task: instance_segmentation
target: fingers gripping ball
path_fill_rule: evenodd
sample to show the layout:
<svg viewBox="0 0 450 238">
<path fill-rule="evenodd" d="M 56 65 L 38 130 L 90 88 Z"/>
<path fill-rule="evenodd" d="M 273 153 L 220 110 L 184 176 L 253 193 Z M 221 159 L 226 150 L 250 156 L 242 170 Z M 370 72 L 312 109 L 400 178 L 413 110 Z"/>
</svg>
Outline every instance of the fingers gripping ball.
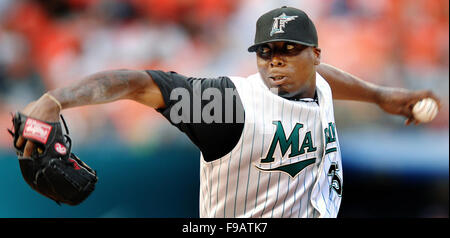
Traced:
<svg viewBox="0 0 450 238">
<path fill-rule="evenodd" d="M 14 131 L 10 130 L 10 133 L 13 137 L 21 171 L 24 179 L 32 189 L 49 198 L 59 203 L 65 203 L 71 205 L 77 205 L 87 198 L 94 191 L 97 180 L 96 171 L 92 169 L 71 152 L 71 140 L 68 134 L 67 127 L 62 117 L 67 134 L 63 134 L 60 122 L 47 122 L 28 117 L 21 113 L 17 112 L 13 118 Z M 24 144 L 20 148 L 15 144 L 20 137 L 32 141 L 37 146 L 33 151 L 30 157 L 24 157 Z"/>
<path fill-rule="evenodd" d="M 432 121 L 436 116 L 438 112 L 438 106 L 435 100 L 431 98 L 426 98 L 421 100 L 415 104 L 412 110 L 413 115 L 416 120 L 420 122 L 425 123 Z"/>
</svg>

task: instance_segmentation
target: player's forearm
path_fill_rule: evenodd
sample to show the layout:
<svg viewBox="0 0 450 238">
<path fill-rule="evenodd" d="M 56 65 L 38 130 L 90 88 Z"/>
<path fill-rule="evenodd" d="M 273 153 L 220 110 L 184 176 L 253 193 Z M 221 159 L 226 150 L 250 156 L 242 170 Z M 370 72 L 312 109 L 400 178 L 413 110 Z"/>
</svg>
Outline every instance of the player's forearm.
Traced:
<svg viewBox="0 0 450 238">
<path fill-rule="evenodd" d="M 389 88 L 384 87 L 367 82 L 362 80 L 357 77 L 346 72 L 336 68 L 330 65 L 321 63 L 317 70 L 322 77 L 328 82 L 332 90 L 333 95 L 333 99 L 342 100 L 351 100 L 368 102 L 373 103 L 378 103 L 382 99 L 382 95 L 384 91 L 389 90 Z"/>
<path fill-rule="evenodd" d="M 114 70 L 112 71 L 106 71 L 93 74 L 69 86 L 50 91 L 51 96 L 52 95 L 60 102 L 63 109 L 88 105 L 107 103 L 123 99 L 134 99 L 138 102 L 141 94 L 145 94 L 145 90 L 149 88 L 149 84 L 153 83 L 149 75 L 142 71 L 124 70 Z"/>
</svg>

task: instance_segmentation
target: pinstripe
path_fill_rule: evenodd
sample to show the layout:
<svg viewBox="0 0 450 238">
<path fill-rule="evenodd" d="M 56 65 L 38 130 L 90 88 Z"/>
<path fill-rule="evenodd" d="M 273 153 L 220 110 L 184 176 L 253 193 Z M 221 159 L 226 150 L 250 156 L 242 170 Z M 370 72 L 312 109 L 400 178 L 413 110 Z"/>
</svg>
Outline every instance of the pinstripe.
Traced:
<svg viewBox="0 0 450 238">
<path fill-rule="evenodd" d="M 307 178 L 306 175 L 308 174 L 307 171 L 308 168 L 306 168 L 304 174 L 305 174 L 303 182 L 303 193 L 307 192 L 306 191 L 306 187 L 305 183 Z M 309 200 L 308 198 L 306 205 L 306 211 L 308 211 L 309 207 L 308 202 L 309 204 Z M 299 211 L 298 217 L 300 217 L 301 209 Z M 307 219 L 308 217 L 308 212 L 306 213 L 307 215 Z M 303 200 L 302 198 L 300 202 Z"/>
<path fill-rule="evenodd" d="M 279 171 L 278 176 L 279 174 L 278 183 L 276 197 L 275 202 L 272 208 L 271 217 L 272 219 L 273 217 L 273 212 L 276 207 L 277 201 L 278 201 L 279 191 L 279 187 L 281 175 L 281 171 L 280 173 Z"/>
<path fill-rule="evenodd" d="M 247 183 L 245 199 L 244 204 L 244 214 L 246 213 L 246 209 L 248 193 L 249 181 L 250 181 L 251 163 L 253 155 L 253 149 L 255 138 L 256 119 L 255 110 L 254 110 L 256 108 L 255 104 L 254 95 L 254 91 L 252 86 L 252 100 L 254 109 L 253 109 L 253 128 L 252 143 L 249 160 L 248 173 Z"/>
<path fill-rule="evenodd" d="M 263 215 L 266 208 L 267 201 L 270 184 L 271 176 L 272 173 L 269 173 L 268 183 L 267 184 L 266 195 L 265 200 L 264 207 L 261 214 L 261 219 Z M 271 169 L 271 166 L 270 167 Z"/>
<path fill-rule="evenodd" d="M 279 192 L 280 180 L 281 176 L 281 172 L 280 171 L 279 175 L 277 188 L 276 199 L 274 204 L 272 208 L 271 217 L 272 219 L 274 210 L 276 207 L 276 205 L 278 201 Z M 283 99 L 282 104 L 281 121 L 283 121 L 284 116 L 283 111 L 284 113 L 284 102 L 285 102 Z M 279 165 L 281 166 L 282 162 L 282 160 L 280 157 L 280 161 Z"/>
<path fill-rule="evenodd" d="M 285 216 L 284 215 L 284 212 L 286 200 L 289 194 L 290 186 L 290 180 L 292 179 L 288 178 L 288 182 L 287 191 L 285 198 L 283 202 L 282 212 L 281 217 Z M 290 123 L 292 127 L 292 121 L 293 109 L 295 104 L 292 104 L 290 118 Z M 291 157 L 290 160 L 290 164 L 292 160 L 292 159 Z"/>
<path fill-rule="evenodd" d="M 238 172 L 236 186 L 235 200 L 234 205 L 234 212 L 233 216 L 236 217 L 236 203 L 238 195 L 237 193 L 238 191 L 239 184 L 240 168 L 242 156 L 243 147 L 244 143 L 243 144 L 244 139 L 242 139 L 241 146 L 239 162 L 238 168 Z M 243 131 L 243 137 L 245 137 L 245 128 Z M 230 160 L 231 162 L 231 157 Z"/>
<path fill-rule="evenodd" d="M 204 167 L 203 170 L 204 181 L 207 181 L 207 177 L 206 173 L 205 169 L 206 171 L 206 167 Z M 204 191 L 202 195 L 202 196 L 205 201 L 207 194 L 207 192 L 209 191 Z M 209 213 L 208 212 L 207 208 L 205 207 L 207 206 L 203 206 L 204 210 L 205 210 L 205 214 Z M 208 188 L 207 190 L 209 190 Z"/>
<path fill-rule="evenodd" d="M 261 218 L 262 217 L 266 208 L 267 201 L 270 184 L 271 176 L 272 173 L 269 173 L 268 184 L 267 182 L 266 196 L 263 210 L 261 214 Z M 274 116 L 273 114 L 275 113 L 274 106 L 275 97 L 274 96 L 270 97 L 272 98 L 272 119 Z M 269 167 L 270 169 L 272 166 L 272 164 L 270 164 Z"/>
<path fill-rule="evenodd" d="M 211 176 L 210 175 L 211 179 L 209 179 L 210 183 L 209 188 L 209 212 L 211 212 L 211 203 L 212 199 L 211 195 L 212 187 L 212 180 L 213 176 Z M 213 168 L 214 170 L 214 166 L 215 165 L 211 164 L 211 170 L 210 170 L 212 174 L 212 171 L 214 171 Z"/>
<path fill-rule="evenodd" d="M 263 94 L 262 96 L 262 122 L 263 134 L 262 139 L 261 152 L 260 157 L 263 157 L 264 145 L 265 131 L 264 114 L 265 116 L 264 109 L 265 108 L 264 106 L 265 98 Z M 258 178 L 255 202 L 255 206 L 253 211 L 252 212 L 251 217 L 253 217 L 254 212 L 256 209 L 258 198 L 259 197 L 258 194 L 260 186 L 260 179 L 261 171 L 258 171 Z"/>
<path fill-rule="evenodd" d="M 296 192 L 297 193 L 300 175 L 298 177 L 297 175 L 296 181 L 297 179 L 296 189 L 294 191 L 294 201 L 292 206 L 291 206 L 289 218 L 290 217 L 292 216 L 292 211 L 295 206 L 296 198 L 297 200 L 296 196 Z M 300 203 L 300 207 L 301 209 L 301 205 Z"/>
<path fill-rule="evenodd" d="M 311 198 L 310 200 L 312 190 L 314 186 L 312 185 L 314 185 L 315 177 L 314 173 L 314 169 L 311 169 L 311 184 L 310 188 L 308 192 L 308 203 L 311 200 Z M 310 207 L 313 212 L 313 215 L 315 210 L 314 206 L 312 206 Z M 315 215 L 311 216 L 314 217 L 314 216 Z"/>
<path fill-rule="evenodd" d="M 305 174 L 303 182 L 303 193 L 307 192 L 306 191 L 306 185 L 305 185 L 307 177 L 305 176 L 308 174 L 307 169 L 309 168 L 306 168 L 304 172 Z M 308 218 L 309 202 L 310 198 L 308 195 L 308 199 L 306 203 L 307 218 Z M 308 109 L 306 119 L 309 118 L 310 109 L 309 111 Z M 300 216 L 300 211 L 299 214 Z M 302 198 L 301 200 L 303 200 Z"/>
<path fill-rule="evenodd" d="M 214 212 L 214 218 L 216 217 L 216 213 L 218 205 L 219 190 L 220 180 L 220 172 L 222 163 L 222 159 L 220 159 L 220 163 L 219 167 L 218 176 L 217 175 L 218 179 L 217 184 L 216 201 L 216 205 L 215 208 L 216 208 Z"/>
<path fill-rule="evenodd" d="M 308 193 L 308 201 L 310 201 L 311 193 L 314 186 L 315 177 L 314 173 L 314 169 L 311 170 L 312 174 L 312 185 L 309 190 Z M 314 137 L 316 134 L 316 130 L 317 118 L 317 114 L 320 113 L 320 109 L 317 111 L 316 112 L 314 118 L 314 127 L 313 125 L 314 133 Z M 313 213 L 313 218 L 314 216 L 315 209 L 313 205 L 312 207 Z M 320 117 L 319 119 L 319 123 L 321 123 Z M 321 137 L 320 139 L 322 139 Z M 316 166 L 315 164 L 314 166 Z"/>
<path fill-rule="evenodd" d="M 323 194 L 323 192 L 321 192 L 322 198 L 324 201 L 326 205 L 327 205 L 327 202 Z M 328 206 L 326 206 L 325 205 L 327 213 L 330 215 L 331 214 L 328 208 Z M 321 191 L 320 184 L 319 182 L 318 184 L 320 192 Z M 327 178 L 326 180 L 328 180 Z"/>
<path fill-rule="evenodd" d="M 291 212 L 290 216 L 292 216 L 292 210 L 295 205 L 296 198 L 296 194 L 298 190 L 299 180 L 300 182 L 300 176 L 297 176 L 297 183 L 296 188 L 294 192 L 294 203 L 291 208 Z M 303 110 L 303 108 L 300 108 L 298 117 L 298 121 L 301 121 L 301 117 L 302 113 L 301 113 Z M 301 200 L 300 202 L 300 211 L 301 209 Z"/>
<path fill-rule="evenodd" d="M 226 216 L 226 207 L 227 201 L 228 189 L 229 175 L 230 163 L 232 159 L 232 152 L 234 151 L 231 151 L 229 160 L 228 161 L 227 178 L 226 187 L 225 194 L 224 211 L 224 219 Z"/>
<path fill-rule="evenodd" d="M 327 200 L 326 198 L 325 200 L 325 197 L 323 193 L 323 191 L 320 186 L 320 183 L 318 183 L 319 191 L 321 191 L 321 196 L 323 200 L 326 205 L 327 206 L 325 206 L 328 213 L 329 214 L 331 214 L 327 205 L 328 205 Z M 323 174 L 324 172 L 326 176 L 327 172 L 325 166 L 323 166 Z M 330 185 L 328 181 L 328 179 L 325 179 L 329 187 L 329 185 Z"/>
<path fill-rule="evenodd" d="M 302 196 L 300 196 L 299 201 L 299 210 L 298 214 L 299 212 L 298 216 L 300 216 L 300 213 L 302 209 L 302 201 L 304 200 Z M 303 174 L 303 181 L 306 180 L 306 174 L 307 168 L 306 168 L 304 173 Z M 300 192 L 302 189 L 302 187 L 300 187 Z M 298 186 L 299 182 L 298 180 L 297 186 Z M 303 193 L 304 192 L 300 193 L 303 194 Z"/>
</svg>

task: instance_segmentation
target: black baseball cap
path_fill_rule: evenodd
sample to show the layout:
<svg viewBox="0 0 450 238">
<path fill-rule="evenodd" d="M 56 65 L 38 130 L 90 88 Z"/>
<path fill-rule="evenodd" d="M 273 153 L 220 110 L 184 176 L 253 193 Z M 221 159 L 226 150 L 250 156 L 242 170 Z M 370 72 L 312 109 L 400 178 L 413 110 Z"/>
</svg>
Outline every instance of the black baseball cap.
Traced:
<svg viewBox="0 0 450 238">
<path fill-rule="evenodd" d="M 313 23 L 306 13 L 300 9 L 283 6 L 283 7 L 272 10 L 264 14 L 257 20 L 254 44 L 248 48 L 248 52 L 255 52 L 259 45 L 271 42 L 282 41 L 291 42 L 316 47 L 318 46 L 318 38 L 316 29 Z"/>
</svg>

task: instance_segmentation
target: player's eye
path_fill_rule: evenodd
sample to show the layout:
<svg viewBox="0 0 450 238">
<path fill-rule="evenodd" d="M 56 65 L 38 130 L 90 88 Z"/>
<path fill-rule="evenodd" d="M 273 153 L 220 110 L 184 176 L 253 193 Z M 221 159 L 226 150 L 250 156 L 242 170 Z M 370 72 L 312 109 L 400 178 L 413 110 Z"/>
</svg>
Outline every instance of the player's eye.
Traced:
<svg viewBox="0 0 450 238">
<path fill-rule="evenodd" d="M 296 47 L 292 44 L 286 44 L 285 49 L 286 47 L 286 50 L 290 51 L 288 50 L 292 50 Z"/>
<path fill-rule="evenodd" d="M 264 59 L 269 59 L 271 56 L 271 49 L 267 46 L 262 46 L 258 48 L 257 52 L 258 56 Z"/>
<path fill-rule="evenodd" d="M 294 56 L 300 54 L 307 46 L 299 44 L 289 43 L 284 46 L 284 51 L 287 56 Z"/>
<path fill-rule="evenodd" d="M 268 47 L 261 47 L 260 51 L 262 52 L 260 53 L 266 54 L 270 52 L 270 48 Z"/>
</svg>

